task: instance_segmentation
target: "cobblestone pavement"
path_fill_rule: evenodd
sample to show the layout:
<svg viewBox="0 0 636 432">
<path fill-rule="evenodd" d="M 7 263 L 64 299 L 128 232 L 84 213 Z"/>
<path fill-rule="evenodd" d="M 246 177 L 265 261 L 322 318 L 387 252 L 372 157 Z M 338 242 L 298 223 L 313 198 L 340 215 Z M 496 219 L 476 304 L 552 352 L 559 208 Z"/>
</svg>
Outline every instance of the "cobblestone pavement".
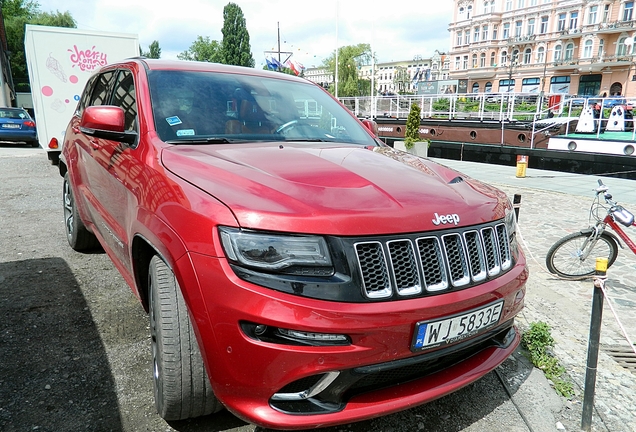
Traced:
<svg viewBox="0 0 636 432">
<path fill-rule="evenodd" d="M 592 279 L 581 281 L 561 280 L 544 269 L 547 250 L 561 237 L 589 226 L 588 217 L 598 177 L 592 176 L 568 176 L 560 172 L 558 181 L 554 181 L 549 172 L 535 172 L 532 178 L 515 178 L 515 167 L 504 167 L 454 161 L 437 160 L 441 163 L 498 187 L 509 195 L 520 194 L 522 199 L 519 220 L 519 230 L 531 273 L 527 288 L 526 308 L 517 322 L 524 327 L 537 320 L 549 323 L 556 342 L 554 352 L 574 382 L 576 396 L 567 404 L 578 417 L 584 388 L 593 286 Z M 597 374 L 594 416 L 602 420 L 601 424 L 595 423 L 595 430 L 622 431 L 636 431 L 636 357 L 633 353 L 632 369 L 621 367 L 609 350 L 617 346 L 629 353 L 629 345 L 619 328 L 609 305 L 613 305 L 632 342 L 636 342 L 636 256 L 626 247 L 619 251 L 618 260 L 608 269 L 606 286 L 610 299 L 605 299 L 601 335 L 601 347 Z M 610 178 L 603 178 L 616 200 L 630 210 L 636 213 L 636 181 Z M 630 228 L 625 230 L 632 240 L 636 240 L 636 228 Z M 525 186 L 532 183 L 532 189 Z"/>
</svg>

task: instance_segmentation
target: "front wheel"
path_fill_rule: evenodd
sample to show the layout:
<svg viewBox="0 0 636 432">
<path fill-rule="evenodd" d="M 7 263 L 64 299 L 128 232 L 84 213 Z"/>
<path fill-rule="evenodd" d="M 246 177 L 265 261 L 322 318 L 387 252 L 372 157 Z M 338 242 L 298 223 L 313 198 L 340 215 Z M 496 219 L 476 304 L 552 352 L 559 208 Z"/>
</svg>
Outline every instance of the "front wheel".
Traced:
<svg viewBox="0 0 636 432">
<path fill-rule="evenodd" d="M 151 260 L 149 268 L 149 305 L 155 405 L 160 416 L 166 420 L 181 420 L 210 414 L 219 410 L 223 407 L 213 394 L 183 296 L 174 275 L 165 262 L 155 255 Z"/>
<path fill-rule="evenodd" d="M 618 254 L 618 245 L 615 239 L 607 233 L 603 232 L 594 245 L 589 239 L 593 235 L 594 231 L 590 230 L 575 233 L 565 236 L 554 244 L 549 250 L 546 257 L 546 264 L 549 271 L 562 277 L 571 278 L 577 278 L 594 275 L 596 267 L 596 258 L 607 258 L 608 262 L 608 267 L 614 263 Z"/>
</svg>

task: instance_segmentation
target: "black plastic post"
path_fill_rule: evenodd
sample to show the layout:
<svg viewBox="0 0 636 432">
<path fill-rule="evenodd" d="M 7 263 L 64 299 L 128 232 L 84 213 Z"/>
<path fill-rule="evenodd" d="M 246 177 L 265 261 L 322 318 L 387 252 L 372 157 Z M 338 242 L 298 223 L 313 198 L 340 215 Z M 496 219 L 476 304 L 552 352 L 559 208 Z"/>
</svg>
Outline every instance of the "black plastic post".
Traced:
<svg viewBox="0 0 636 432">
<path fill-rule="evenodd" d="M 519 220 L 519 214 L 521 203 L 521 195 L 519 194 L 514 194 L 513 201 L 513 207 L 517 221 Z"/>
<path fill-rule="evenodd" d="M 604 298 L 602 289 L 601 288 L 605 280 L 608 261 L 606 258 L 596 258 L 596 273 L 594 279 L 594 289 L 592 303 L 591 322 L 588 346 L 588 353 L 586 371 L 581 430 L 591 432 L 592 417 L 593 411 L 598 360 L 601 325 Z"/>
</svg>

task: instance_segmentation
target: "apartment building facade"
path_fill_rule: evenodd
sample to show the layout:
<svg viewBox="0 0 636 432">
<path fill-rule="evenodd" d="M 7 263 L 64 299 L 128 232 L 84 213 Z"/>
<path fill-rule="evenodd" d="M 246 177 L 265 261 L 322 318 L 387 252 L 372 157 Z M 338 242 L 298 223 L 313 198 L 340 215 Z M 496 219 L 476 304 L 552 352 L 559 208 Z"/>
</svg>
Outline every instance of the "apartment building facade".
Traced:
<svg viewBox="0 0 636 432">
<path fill-rule="evenodd" d="M 636 97 L 636 67 L 635 58 L 636 15 L 634 11 L 634 1 L 618 0 L 454 0 L 455 4 L 452 21 L 449 26 L 451 42 L 449 51 L 451 79 L 468 79 L 468 92 L 529 92 L 560 93 L 585 96 L 622 95 L 628 97 Z"/>
<path fill-rule="evenodd" d="M 376 94 L 383 94 L 387 95 L 398 94 L 417 93 L 423 82 L 436 82 L 449 79 L 450 67 L 449 56 L 436 50 L 434 55 L 429 58 L 417 57 L 411 60 L 406 60 L 377 63 L 373 65 L 364 65 L 359 68 L 358 77 L 370 81 L 374 72 L 374 83 L 376 90 Z M 304 71 L 305 78 L 326 88 L 334 82 L 334 75 L 326 69 L 321 67 L 311 67 Z"/>
</svg>

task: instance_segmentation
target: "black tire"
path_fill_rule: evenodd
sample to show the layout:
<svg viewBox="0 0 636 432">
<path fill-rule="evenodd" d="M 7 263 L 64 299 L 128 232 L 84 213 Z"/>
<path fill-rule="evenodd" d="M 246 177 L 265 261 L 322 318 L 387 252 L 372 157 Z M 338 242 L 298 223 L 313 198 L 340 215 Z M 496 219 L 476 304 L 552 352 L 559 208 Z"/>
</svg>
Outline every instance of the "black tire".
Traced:
<svg viewBox="0 0 636 432">
<path fill-rule="evenodd" d="M 592 229 L 568 235 L 556 242 L 549 250 L 546 257 L 546 264 L 549 271 L 562 277 L 569 278 L 579 278 L 589 276 L 595 274 L 596 262 L 596 258 L 608 258 L 608 267 L 614 263 L 618 254 L 618 245 L 616 241 L 612 236 L 605 232 L 602 233 L 591 252 L 587 253 L 587 258 L 583 260 L 579 258 L 585 251 L 580 250 L 584 243 L 593 233 Z"/>
<path fill-rule="evenodd" d="M 169 421 L 198 417 L 219 411 L 222 407 L 214 395 L 210 384 L 181 290 L 171 270 L 158 256 L 154 256 L 150 261 L 148 283 L 153 375 L 155 404 L 157 411 L 162 418 Z"/>
<path fill-rule="evenodd" d="M 100 246 L 99 242 L 95 235 L 88 230 L 82 221 L 77 210 L 68 172 L 64 175 L 63 188 L 63 202 L 65 229 L 68 242 L 72 249 L 79 251 L 84 251 L 94 249 Z"/>
</svg>

